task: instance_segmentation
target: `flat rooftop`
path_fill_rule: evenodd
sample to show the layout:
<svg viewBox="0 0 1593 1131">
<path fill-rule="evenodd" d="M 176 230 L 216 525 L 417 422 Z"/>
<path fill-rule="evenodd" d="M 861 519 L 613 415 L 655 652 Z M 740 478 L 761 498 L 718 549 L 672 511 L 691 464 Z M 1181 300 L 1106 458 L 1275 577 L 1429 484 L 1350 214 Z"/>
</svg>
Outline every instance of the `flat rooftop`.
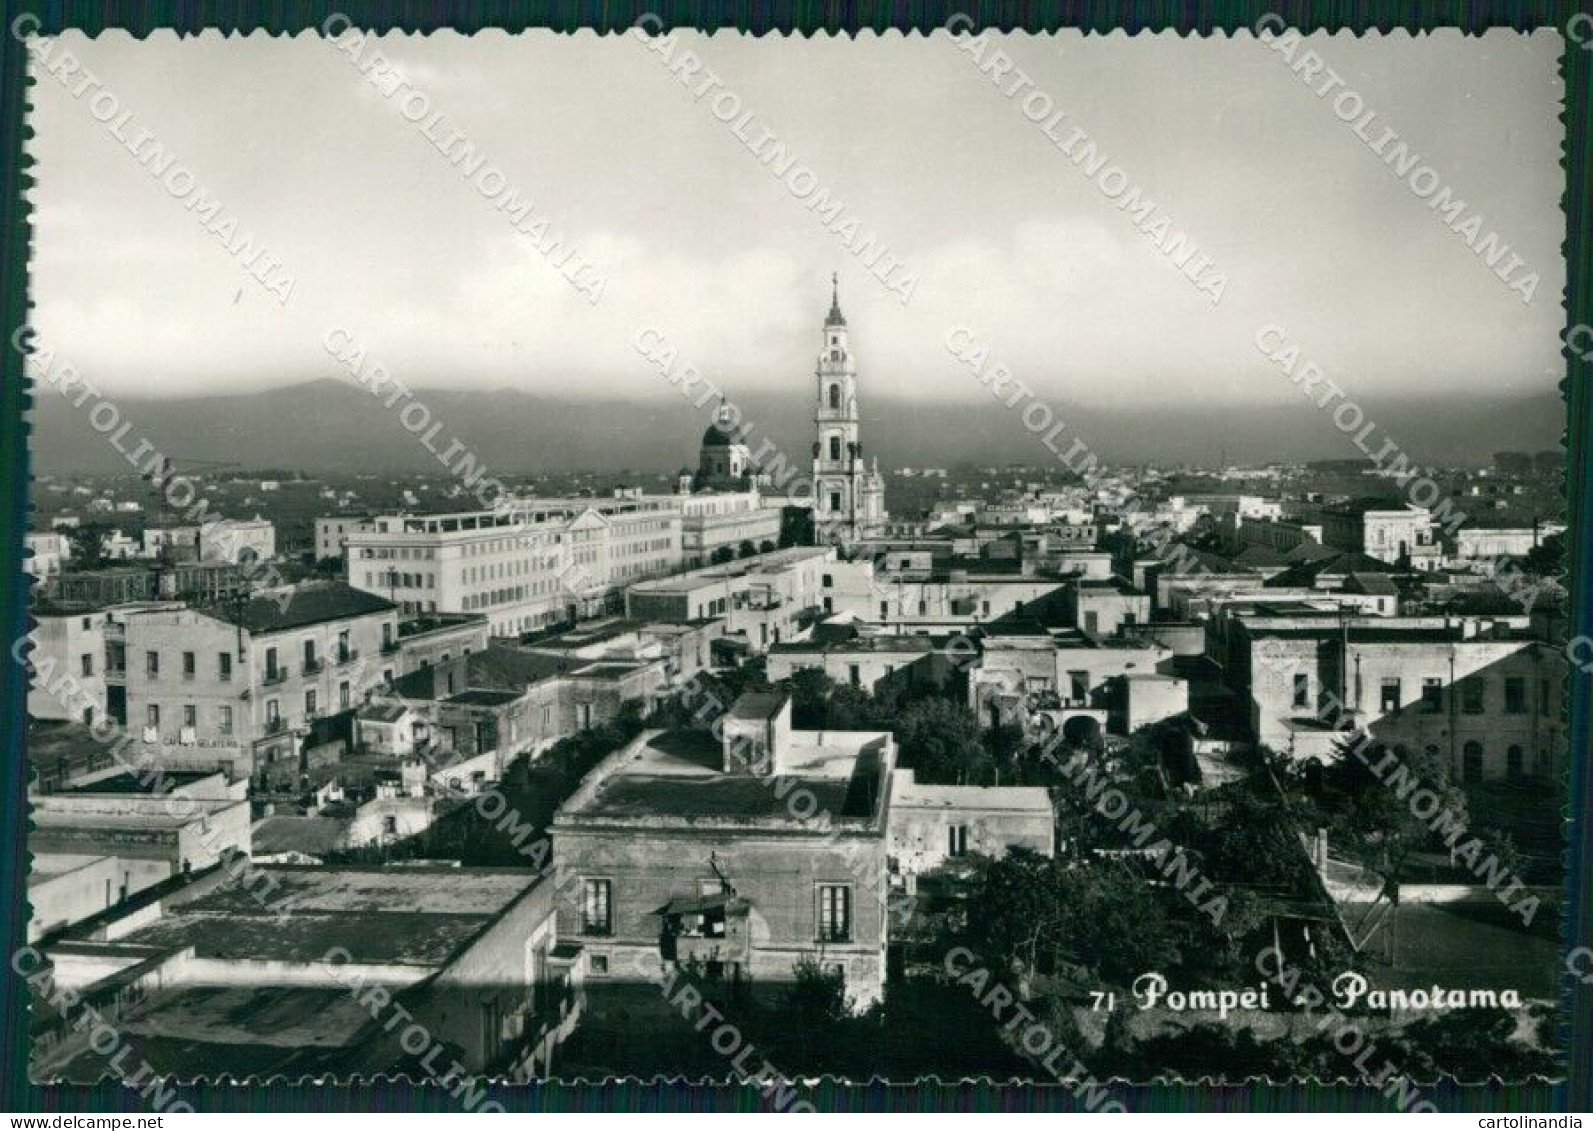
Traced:
<svg viewBox="0 0 1593 1131">
<path fill-rule="evenodd" d="M 828 813 L 833 820 L 871 824 L 875 819 L 886 734 L 867 732 L 792 732 L 815 737 L 791 751 L 790 773 L 767 777 L 722 772 L 722 746 L 709 735 L 699 732 L 656 732 L 639 738 L 607 764 L 594 771 L 594 778 L 561 809 L 558 820 L 659 821 L 672 825 L 741 824 L 798 829 L 813 827 L 792 815 L 791 795 L 799 789 L 813 795 L 819 813 Z"/>
<path fill-rule="evenodd" d="M 281 1074 L 293 1078 L 324 1075 L 344 1065 L 349 1049 L 374 1024 L 371 1014 L 347 989 L 275 986 L 207 986 L 160 989 L 125 1009 L 117 1018 L 117 1029 L 133 1052 L 130 1062 L 147 1062 L 157 1074 L 187 1078 L 202 1072 L 265 1079 Z M 60 1051 L 64 1054 L 46 1067 L 50 1077 L 80 1083 L 95 1083 L 110 1072 L 106 1058 L 77 1038 Z"/>
<path fill-rule="evenodd" d="M 734 579 L 779 571 L 799 562 L 828 555 L 831 551 L 826 547 L 792 547 L 752 557 L 699 569 L 666 577 L 638 582 L 628 587 L 628 592 L 638 594 L 674 594 L 687 593 L 704 586 Z"/>
<path fill-rule="evenodd" d="M 518 869 L 371 869 L 328 867 L 265 866 L 257 870 L 275 881 L 269 889 L 263 884 L 221 886 L 183 903 L 179 892 L 168 899 L 161 919 L 118 940 L 124 944 L 168 947 L 193 946 L 199 956 L 299 963 L 317 962 L 335 945 L 351 951 L 352 961 L 430 967 L 441 964 L 535 883 L 534 875 Z"/>
<path fill-rule="evenodd" d="M 198 771 L 164 770 L 158 775 L 141 775 L 125 772 L 108 777 L 77 784 L 56 791 L 56 795 L 131 794 L 147 794 L 164 793 L 217 775 L 220 771 Z"/>
<path fill-rule="evenodd" d="M 1047 790 L 1043 787 L 1007 786 L 991 787 L 931 785 L 906 780 L 905 772 L 898 772 L 892 795 L 892 807 L 928 810 L 948 810 L 1001 811 L 1051 817 L 1053 811 Z"/>
</svg>

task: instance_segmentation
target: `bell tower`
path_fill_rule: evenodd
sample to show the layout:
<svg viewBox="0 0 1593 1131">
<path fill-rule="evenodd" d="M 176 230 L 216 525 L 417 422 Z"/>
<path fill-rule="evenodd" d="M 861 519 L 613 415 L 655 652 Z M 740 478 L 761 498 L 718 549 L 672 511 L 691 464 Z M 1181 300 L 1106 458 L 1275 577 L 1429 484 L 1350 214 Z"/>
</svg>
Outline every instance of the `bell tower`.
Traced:
<svg viewBox="0 0 1593 1131">
<path fill-rule="evenodd" d="M 876 532 L 883 519 L 883 487 L 877 472 L 871 472 L 864 459 L 860 439 L 856 366 L 850 347 L 848 325 L 838 303 L 838 277 L 832 273 L 832 304 L 822 327 L 821 346 L 816 368 L 817 404 L 815 419 L 817 438 L 814 448 L 814 527 L 819 542 L 849 542 Z"/>
</svg>

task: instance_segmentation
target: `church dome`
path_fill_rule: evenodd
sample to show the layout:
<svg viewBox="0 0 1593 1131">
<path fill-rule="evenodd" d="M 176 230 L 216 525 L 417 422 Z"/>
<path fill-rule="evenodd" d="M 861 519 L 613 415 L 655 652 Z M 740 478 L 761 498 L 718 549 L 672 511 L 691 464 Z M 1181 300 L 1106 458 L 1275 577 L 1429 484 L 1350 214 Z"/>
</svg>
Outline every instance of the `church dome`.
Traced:
<svg viewBox="0 0 1593 1131">
<path fill-rule="evenodd" d="M 726 448 L 734 446 L 738 443 L 734 435 L 723 421 L 715 420 L 707 429 L 703 435 L 701 443 L 702 448 Z"/>
</svg>

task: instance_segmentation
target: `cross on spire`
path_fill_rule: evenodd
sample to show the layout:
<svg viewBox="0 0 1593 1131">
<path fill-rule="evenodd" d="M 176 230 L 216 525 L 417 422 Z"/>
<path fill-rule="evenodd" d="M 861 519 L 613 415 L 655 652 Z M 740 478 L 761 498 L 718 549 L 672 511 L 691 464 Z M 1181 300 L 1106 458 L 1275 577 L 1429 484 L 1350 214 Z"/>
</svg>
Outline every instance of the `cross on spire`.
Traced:
<svg viewBox="0 0 1593 1131">
<path fill-rule="evenodd" d="M 832 271 L 832 305 L 825 322 L 825 326 L 846 326 L 846 321 L 840 310 L 838 300 L 838 274 Z"/>
</svg>

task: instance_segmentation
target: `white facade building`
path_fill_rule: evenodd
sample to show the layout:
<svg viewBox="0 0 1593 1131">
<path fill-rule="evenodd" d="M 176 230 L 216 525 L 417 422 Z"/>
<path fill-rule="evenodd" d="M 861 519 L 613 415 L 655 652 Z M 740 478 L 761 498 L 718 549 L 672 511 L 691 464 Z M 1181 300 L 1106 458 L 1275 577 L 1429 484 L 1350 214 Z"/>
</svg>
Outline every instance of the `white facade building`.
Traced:
<svg viewBox="0 0 1593 1131">
<path fill-rule="evenodd" d="M 423 516 L 382 515 L 347 533 L 347 578 L 351 586 L 390 598 L 406 613 L 460 612 L 485 614 L 495 635 L 512 635 L 598 613 L 608 598 L 631 583 L 676 571 L 681 563 L 681 512 L 671 497 L 605 499 L 519 499 L 495 510 Z"/>
</svg>

